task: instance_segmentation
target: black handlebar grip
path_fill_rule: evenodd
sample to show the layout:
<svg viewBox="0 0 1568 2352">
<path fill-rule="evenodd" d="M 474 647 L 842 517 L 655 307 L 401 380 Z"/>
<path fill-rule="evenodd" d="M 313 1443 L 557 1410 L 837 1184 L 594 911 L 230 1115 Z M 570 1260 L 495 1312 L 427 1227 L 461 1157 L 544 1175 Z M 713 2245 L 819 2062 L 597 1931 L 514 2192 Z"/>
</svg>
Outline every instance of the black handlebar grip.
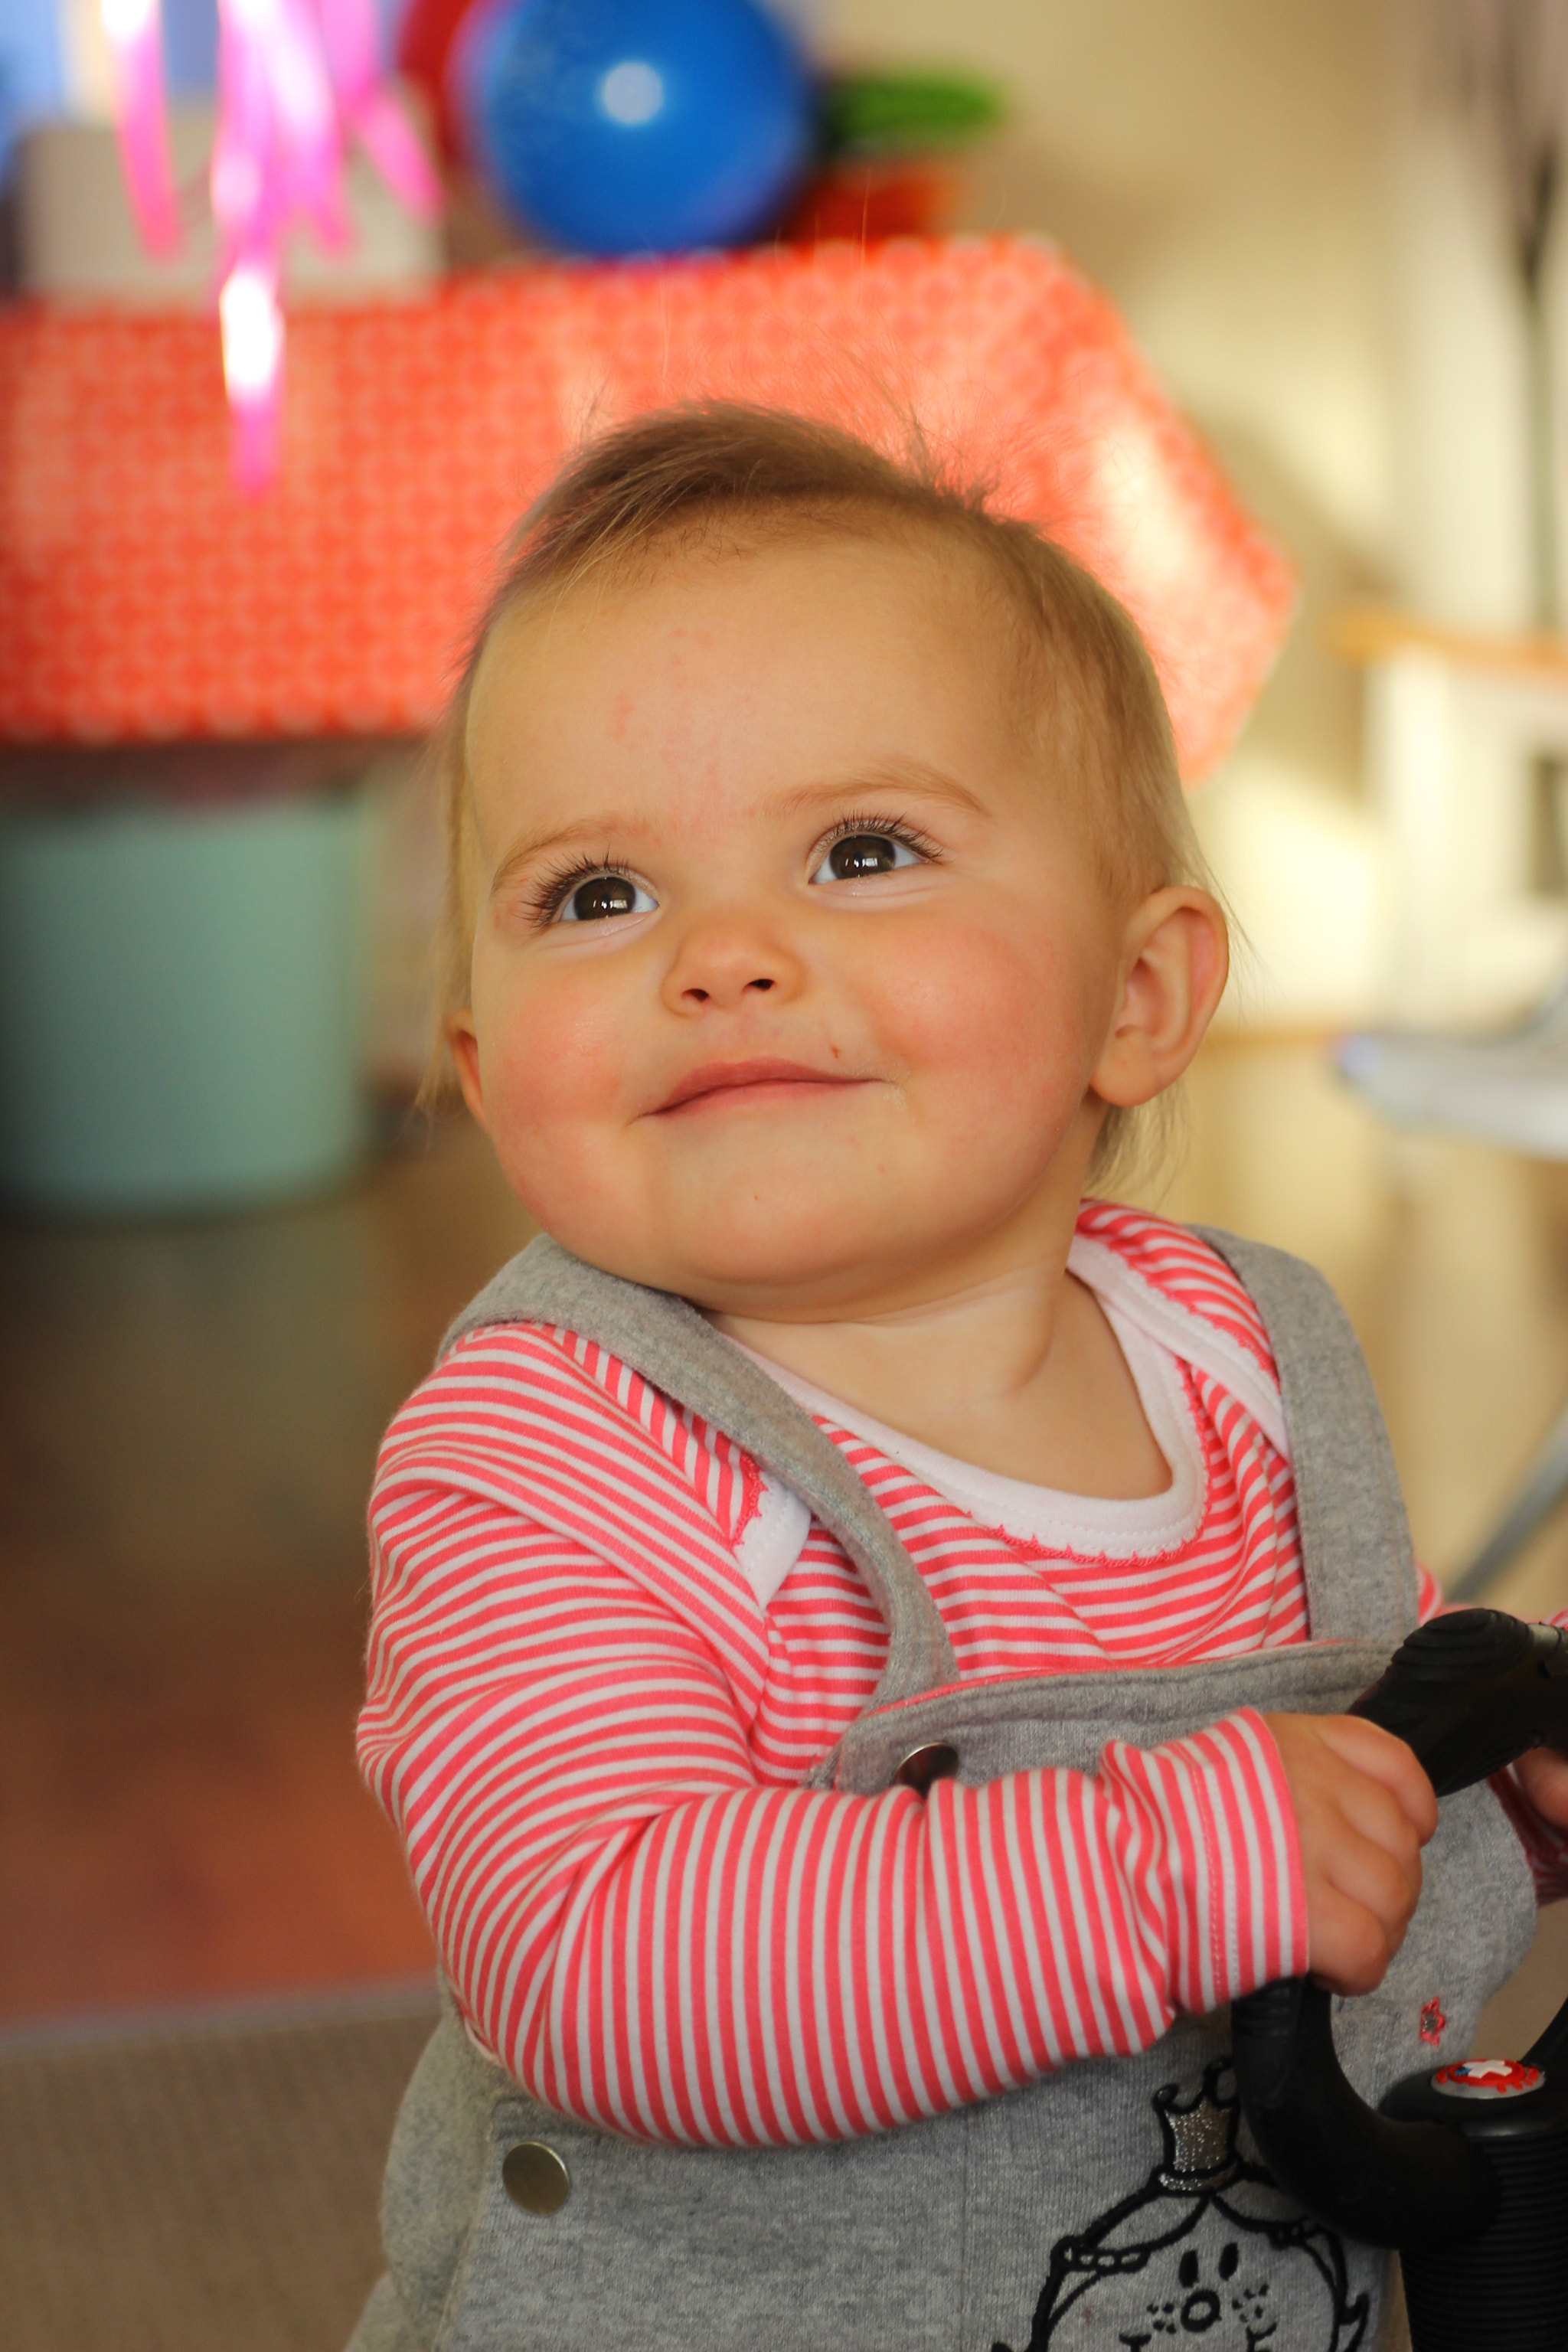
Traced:
<svg viewBox="0 0 1568 2352">
<path fill-rule="evenodd" d="M 1344 2078 L 1332 2044 L 1331 1996 L 1308 1979 L 1264 1987 L 1233 2004 L 1233 2048 L 1243 2106 L 1262 2156 L 1279 2182 L 1323 2221 L 1363 2240 L 1412 2252 L 1467 2241 L 1486 2227 L 1497 2205 L 1498 2182 L 1478 2151 L 1446 2124 L 1396 2120 L 1369 2109 Z M 1556 1627 L 1527 1623 L 1489 1609 L 1469 1609 L 1433 1620 L 1408 1637 L 1382 1676 L 1349 1709 L 1407 1740 L 1440 1797 L 1476 1783 L 1539 1745 L 1568 1753 L 1568 1635 Z M 1536 2063 L 1568 2033 L 1567 2006 L 1530 2055 Z"/>
<path fill-rule="evenodd" d="M 1555 1626 L 1526 1622 L 1495 1611 L 1475 1608 L 1436 1618 L 1408 1637 L 1380 1678 L 1347 1711 L 1374 1722 L 1408 1742 L 1441 1797 L 1481 1780 L 1535 1747 L 1548 1746 L 1568 1752 L 1568 1633 Z"/>
<path fill-rule="evenodd" d="M 1497 2189 L 1482 2158 L 1459 2134 L 1434 2122 L 1394 2122 L 1367 2106 L 1344 2076 L 1333 2045 L 1331 1995 L 1309 1978 L 1277 1980 L 1233 2005 L 1233 2052 L 1242 2105 L 1259 2153 L 1277 2182 L 1328 2224 L 1365 2243 L 1430 2252 L 1470 2239 L 1489 2224 L 1498 2203 Z"/>
</svg>

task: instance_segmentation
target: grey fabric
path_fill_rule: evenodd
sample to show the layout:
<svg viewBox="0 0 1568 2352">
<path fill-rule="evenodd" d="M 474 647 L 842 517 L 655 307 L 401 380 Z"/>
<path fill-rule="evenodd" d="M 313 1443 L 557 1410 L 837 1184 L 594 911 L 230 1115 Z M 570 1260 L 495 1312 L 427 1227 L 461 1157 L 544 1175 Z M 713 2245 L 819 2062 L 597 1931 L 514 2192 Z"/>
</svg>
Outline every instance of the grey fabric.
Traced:
<svg viewBox="0 0 1568 2352">
<path fill-rule="evenodd" d="M 371 2293 L 352 2339 L 354 2352 L 420 2352 L 421 2341 L 409 2322 L 389 2273 L 384 2275 Z"/>
<path fill-rule="evenodd" d="M 1295 2215 L 1251 2160 L 1235 2108 L 1225 2014 L 1179 2020 L 1151 2051 L 1078 2063 L 976 2105 L 875 2137 L 783 2150 L 687 2149 L 632 2143 L 545 2111 L 474 2050 L 454 2015 L 439 2029 L 409 2091 L 389 2167 L 384 2220 L 393 2278 L 422 2352 L 718 2352 L 763 2336 L 781 2352 L 1045 2352 L 1140 2347 L 1201 2331 L 1214 2352 L 1371 2352 L 1384 2329 L 1388 2261 Z M 1239 1706 L 1337 1710 L 1367 1683 L 1415 1617 L 1415 1573 L 1382 1425 L 1354 1342 L 1319 1278 L 1278 1253 L 1210 1235 L 1255 1294 L 1278 1355 L 1296 1467 L 1314 1639 L 1303 1646 L 1173 1670 L 1024 1677 L 958 1687 L 917 1571 L 838 1454 L 800 1410 L 683 1303 L 615 1282 L 537 1243 L 489 1287 L 448 1337 L 493 1320 L 542 1319 L 601 1342 L 741 1443 L 797 1490 L 851 1551 L 889 1621 L 889 1672 L 828 1765 L 838 1789 L 878 1792 L 910 1748 L 940 1738 L 958 1749 L 960 1780 L 973 1784 L 1033 1767 L 1091 1768 L 1110 1737 L 1153 1746 Z M 1529 1871 L 1495 1801 L 1482 1789 L 1447 1804 L 1417 1919 L 1378 1994 L 1341 2007 L 1338 2032 L 1346 2071 L 1369 2097 L 1430 2058 L 1421 2022 L 1435 2000 L 1447 2015 L 1443 2055 L 1464 2052 L 1482 2001 L 1521 1958 L 1534 1924 Z M 522 2138 L 545 2138 L 569 2166 L 573 2194 L 548 2220 L 513 2207 L 500 2180 L 506 2148 Z M 383 2352 L 363 2327 L 354 2352 Z"/>
<path fill-rule="evenodd" d="M 1286 1424 L 1296 1452 L 1298 1505 L 1313 1640 L 1356 1635 L 1393 1649 L 1415 1622 L 1417 1574 L 1391 1447 L 1364 1359 L 1336 1296 L 1316 1270 L 1268 1245 L 1202 1226 L 1198 1234 L 1229 1264 L 1254 1300 L 1276 1346 Z M 1370 1580 L 1360 1571 L 1368 1526 L 1381 1529 L 1391 1556 Z"/>
<path fill-rule="evenodd" d="M 889 1661 L 872 1704 L 885 1704 L 957 1678 L 956 1664 L 941 1617 L 885 1517 L 838 1451 L 795 1401 L 687 1302 L 590 1268 L 547 1236 L 540 1236 L 506 1265 L 448 1328 L 438 1350 L 444 1356 L 461 1337 L 481 1325 L 530 1320 L 563 1328 L 598 1341 L 658 1388 L 733 1438 L 761 1465 L 810 1500 L 819 1520 L 833 1532 L 862 1573 L 890 1631 Z"/>
</svg>

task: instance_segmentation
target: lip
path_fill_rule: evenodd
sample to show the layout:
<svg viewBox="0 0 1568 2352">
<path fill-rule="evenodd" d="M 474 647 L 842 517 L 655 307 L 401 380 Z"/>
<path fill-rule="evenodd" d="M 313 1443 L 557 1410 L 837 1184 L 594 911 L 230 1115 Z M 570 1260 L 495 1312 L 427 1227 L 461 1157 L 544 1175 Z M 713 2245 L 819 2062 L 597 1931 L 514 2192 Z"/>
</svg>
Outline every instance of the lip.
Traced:
<svg viewBox="0 0 1568 2352">
<path fill-rule="evenodd" d="M 775 1057 L 754 1057 L 738 1061 L 703 1065 L 682 1078 L 655 1113 L 661 1116 L 707 1101 L 723 1094 L 767 1089 L 837 1087 L 862 1084 L 866 1081 Z"/>
</svg>

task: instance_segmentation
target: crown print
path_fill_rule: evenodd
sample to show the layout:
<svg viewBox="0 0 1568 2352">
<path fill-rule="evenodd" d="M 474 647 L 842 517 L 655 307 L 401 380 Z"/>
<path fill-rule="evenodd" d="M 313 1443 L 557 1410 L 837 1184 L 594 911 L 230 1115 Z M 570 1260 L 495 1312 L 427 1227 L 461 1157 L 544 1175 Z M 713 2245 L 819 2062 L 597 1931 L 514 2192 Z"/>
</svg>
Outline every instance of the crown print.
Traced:
<svg viewBox="0 0 1568 2352">
<path fill-rule="evenodd" d="M 1166 2085 L 1153 2099 L 1163 2139 L 1163 2158 L 1155 2177 L 1160 2187 L 1171 2192 L 1201 2194 L 1221 2187 L 1239 2169 L 1236 2146 L 1238 2109 L 1230 2059 L 1226 2056 L 1213 2061 L 1205 2070 L 1197 2095 L 1183 2105 L 1177 2084 Z"/>
</svg>

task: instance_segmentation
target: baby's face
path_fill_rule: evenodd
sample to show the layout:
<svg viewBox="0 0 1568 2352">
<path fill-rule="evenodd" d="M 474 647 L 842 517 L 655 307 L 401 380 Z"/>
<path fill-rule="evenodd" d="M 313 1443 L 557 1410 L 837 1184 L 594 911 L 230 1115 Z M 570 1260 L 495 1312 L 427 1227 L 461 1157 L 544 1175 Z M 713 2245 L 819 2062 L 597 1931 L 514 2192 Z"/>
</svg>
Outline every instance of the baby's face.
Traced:
<svg viewBox="0 0 1568 2352">
<path fill-rule="evenodd" d="M 816 538 L 735 555 L 679 558 L 641 585 L 574 591 L 559 604 L 510 614 L 493 634 L 475 683 L 468 738 L 480 865 L 471 1010 L 453 1037 L 465 1087 L 517 1194 L 548 1232 L 596 1265 L 735 1314 L 808 1317 L 884 1310 L 995 1272 L 1068 1231 L 1102 1110 L 1090 1088 L 1118 1002 L 1127 911 L 1110 904 L 1058 786 L 1025 741 L 999 611 L 962 552 Z"/>
</svg>

